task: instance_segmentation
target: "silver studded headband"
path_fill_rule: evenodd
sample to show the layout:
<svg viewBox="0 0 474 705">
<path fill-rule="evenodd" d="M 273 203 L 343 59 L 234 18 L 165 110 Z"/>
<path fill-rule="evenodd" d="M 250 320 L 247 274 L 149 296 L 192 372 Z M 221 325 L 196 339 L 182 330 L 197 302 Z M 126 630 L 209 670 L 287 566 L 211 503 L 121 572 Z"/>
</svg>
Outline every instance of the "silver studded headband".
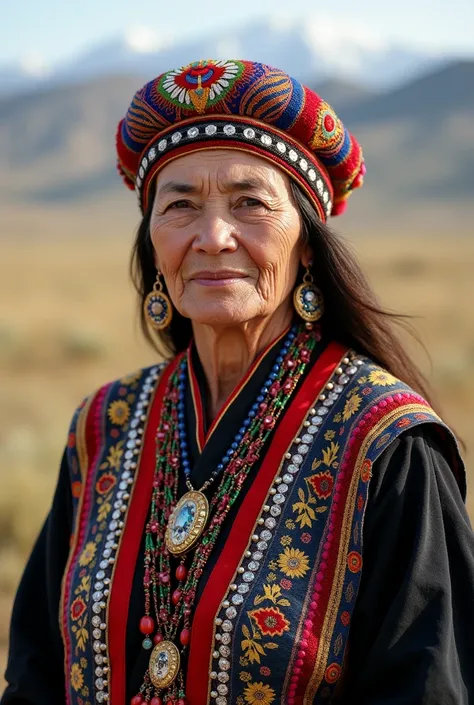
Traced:
<svg viewBox="0 0 474 705">
<path fill-rule="evenodd" d="M 329 178 L 311 155 L 278 133 L 274 133 L 254 123 L 216 118 L 212 120 L 189 123 L 176 130 L 158 136 L 154 142 L 150 143 L 141 158 L 135 185 L 142 212 L 147 208 L 147 194 L 152 178 L 162 166 L 173 158 L 184 154 L 191 145 L 199 143 L 201 148 L 203 143 L 209 143 L 209 148 L 218 147 L 225 147 L 226 143 L 266 157 L 270 157 L 300 183 L 319 207 L 320 214 L 324 220 L 330 216 L 332 208 L 330 184 Z"/>
</svg>

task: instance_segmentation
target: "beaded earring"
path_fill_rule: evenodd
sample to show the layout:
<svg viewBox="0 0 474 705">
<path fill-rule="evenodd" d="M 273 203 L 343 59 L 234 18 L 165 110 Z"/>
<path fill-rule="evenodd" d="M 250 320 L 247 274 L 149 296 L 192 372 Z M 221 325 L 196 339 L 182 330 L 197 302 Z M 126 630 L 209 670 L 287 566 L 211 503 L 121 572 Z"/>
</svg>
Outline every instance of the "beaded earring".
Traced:
<svg viewBox="0 0 474 705">
<path fill-rule="evenodd" d="M 147 296 L 144 303 L 144 312 L 146 320 L 150 327 L 156 330 L 163 330 L 168 327 L 172 319 L 173 311 L 171 302 L 169 298 L 163 291 L 163 284 L 161 280 L 161 272 L 157 270 L 156 280 L 153 286 L 153 289 Z"/>
<path fill-rule="evenodd" d="M 312 323 L 319 320 L 322 316 L 324 312 L 324 302 L 322 292 L 314 284 L 313 277 L 308 266 L 303 277 L 303 282 L 295 289 L 293 299 L 294 306 L 299 316 L 308 323 Z"/>
</svg>

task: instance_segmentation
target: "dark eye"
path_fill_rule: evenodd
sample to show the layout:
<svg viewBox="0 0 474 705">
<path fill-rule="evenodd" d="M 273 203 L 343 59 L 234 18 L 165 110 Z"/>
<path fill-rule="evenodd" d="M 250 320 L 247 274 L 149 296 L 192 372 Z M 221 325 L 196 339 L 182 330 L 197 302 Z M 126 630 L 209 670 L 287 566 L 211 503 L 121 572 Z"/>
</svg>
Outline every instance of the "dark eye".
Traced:
<svg viewBox="0 0 474 705">
<path fill-rule="evenodd" d="M 187 208 L 191 206 L 190 202 L 185 200 L 180 200 L 174 202 L 167 206 L 166 211 L 170 209 L 182 209 Z"/>
<path fill-rule="evenodd" d="M 240 200 L 238 205 L 239 205 L 246 208 L 256 208 L 261 207 L 265 208 L 266 207 L 264 203 L 258 199 L 257 198 L 249 197 L 245 197 Z"/>
</svg>

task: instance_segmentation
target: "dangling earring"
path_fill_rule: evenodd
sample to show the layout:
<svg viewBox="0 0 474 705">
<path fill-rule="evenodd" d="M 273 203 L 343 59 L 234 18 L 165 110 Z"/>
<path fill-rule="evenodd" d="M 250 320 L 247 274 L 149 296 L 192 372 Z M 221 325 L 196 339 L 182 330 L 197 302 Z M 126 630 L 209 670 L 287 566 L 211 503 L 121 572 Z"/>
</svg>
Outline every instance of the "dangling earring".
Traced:
<svg viewBox="0 0 474 705">
<path fill-rule="evenodd" d="M 171 321 L 173 313 L 172 305 L 168 296 L 163 291 L 163 284 L 161 280 L 161 274 L 158 269 L 153 289 L 147 296 L 144 303 L 144 313 L 148 324 L 155 330 L 163 330 L 168 327 Z"/>
<path fill-rule="evenodd" d="M 324 301 L 321 291 L 313 283 L 313 277 L 308 266 L 303 278 L 303 282 L 295 289 L 293 299 L 294 306 L 299 316 L 308 323 L 312 323 L 320 319 L 324 312 Z"/>
</svg>

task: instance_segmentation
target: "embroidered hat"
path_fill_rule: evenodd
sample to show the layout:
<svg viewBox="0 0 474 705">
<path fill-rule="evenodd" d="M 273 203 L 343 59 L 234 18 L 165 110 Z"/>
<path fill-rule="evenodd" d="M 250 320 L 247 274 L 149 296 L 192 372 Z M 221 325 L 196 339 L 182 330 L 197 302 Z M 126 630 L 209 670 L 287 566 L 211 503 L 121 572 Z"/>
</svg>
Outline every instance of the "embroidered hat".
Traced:
<svg viewBox="0 0 474 705">
<path fill-rule="evenodd" d="M 118 168 L 127 186 L 136 190 L 142 212 L 146 211 L 154 180 L 159 170 L 171 161 L 193 150 L 231 148 L 256 154 L 276 164 L 297 181 L 315 205 L 322 220 L 342 212 L 352 191 L 362 185 L 365 172 L 365 166 L 360 145 L 344 126 L 333 110 L 320 96 L 282 71 L 260 63 L 236 60 L 221 61 L 208 60 L 196 62 L 162 74 L 137 91 L 125 116 L 118 125 L 117 138 Z"/>
</svg>

